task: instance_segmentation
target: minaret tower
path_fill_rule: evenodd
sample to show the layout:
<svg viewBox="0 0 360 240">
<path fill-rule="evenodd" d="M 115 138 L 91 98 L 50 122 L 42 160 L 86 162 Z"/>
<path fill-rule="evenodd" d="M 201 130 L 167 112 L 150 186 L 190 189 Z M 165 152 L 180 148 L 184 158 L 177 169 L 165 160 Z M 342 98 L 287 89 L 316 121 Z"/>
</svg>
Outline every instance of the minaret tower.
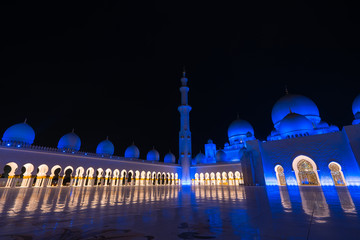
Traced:
<svg viewBox="0 0 360 240">
<path fill-rule="evenodd" d="M 180 87 L 181 97 L 181 105 L 177 108 L 180 113 L 180 121 L 179 144 L 179 162 L 182 168 L 182 173 L 181 180 L 183 185 L 191 185 L 190 172 L 190 165 L 192 154 L 190 125 L 189 114 L 192 108 L 188 104 L 188 96 L 189 88 L 187 85 L 188 80 L 185 75 L 185 69 L 183 75 L 181 79 L 182 86 Z"/>
</svg>

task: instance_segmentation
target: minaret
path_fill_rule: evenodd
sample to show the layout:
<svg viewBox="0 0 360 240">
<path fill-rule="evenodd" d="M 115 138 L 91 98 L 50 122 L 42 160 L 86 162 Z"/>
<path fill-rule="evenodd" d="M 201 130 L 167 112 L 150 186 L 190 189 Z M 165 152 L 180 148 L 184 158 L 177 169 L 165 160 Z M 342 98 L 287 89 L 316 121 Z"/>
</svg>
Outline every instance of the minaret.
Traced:
<svg viewBox="0 0 360 240">
<path fill-rule="evenodd" d="M 192 108 L 188 104 L 188 94 L 189 88 L 187 85 L 188 80 L 185 75 L 185 69 L 183 75 L 181 79 L 182 86 L 180 87 L 181 97 L 181 105 L 177 108 L 180 113 L 180 121 L 179 144 L 179 162 L 182 168 L 182 173 L 181 180 L 183 185 L 191 185 L 190 172 L 190 165 L 192 154 L 190 124 L 189 118 L 189 114 Z"/>
</svg>

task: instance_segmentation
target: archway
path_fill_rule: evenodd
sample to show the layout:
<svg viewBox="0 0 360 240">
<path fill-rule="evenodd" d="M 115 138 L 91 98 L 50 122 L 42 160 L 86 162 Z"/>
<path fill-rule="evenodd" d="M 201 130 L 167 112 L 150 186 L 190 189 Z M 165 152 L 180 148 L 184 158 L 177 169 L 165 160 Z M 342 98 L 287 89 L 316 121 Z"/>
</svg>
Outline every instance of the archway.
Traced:
<svg viewBox="0 0 360 240">
<path fill-rule="evenodd" d="M 48 167 L 46 164 L 41 164 L 37 169 L 37 174 L 35 180 L 34 178 L 33 186 L 36 187 L 43 187 L 45 185 L 46 175 L 48 171 L 49 168 Z"/>
<path fill-rule="evenodd" d="M 228 185 L 227 174 L 226 172 L 222 172 L 222 184 L 224 185 Z"/>
<path fill-rule="evenodd" d="M 303 186 L 318 186 L 321 184 L 320 183 L 317 171 L 317 167 L 315 163 L 311 158 L 301 155 L 297 157 L 293 161 L 292 165 L 298 182 L 298 185 Z"/>
<path fill-rule="evenodd" d="M 85 171 L 83 167 L 78 167 L 75 172 L 75 176 L 73 184 L 73 186 L 77 187 L 78 186 L 82 186 L 83 177 L 84 171 Z"/>
<path fill-rule="evenodd" d="M 134 184 L 132 184 L 137 186 L 140 185 L 140 171 L 136 170 L 135 173 Z"/>
<path fill-rule="evenodd" d="M 152 183 L 153 185 L 157 185 L 157 183 L 156 172 L 153 172 L 152 175 Z"/>
<path fill-rule="evenodd" d="M 64 174 L 63 179 L 62 186 L 70 186 L 71 184 L 72 175 L 71 175 L 73 171 L 73 168 L 69 166 L 64 169 Z"/>
<path fill-rule="evenodd" d="M 216 185 L 215 177 L 215 173 L 213 172 L 210 173 L 211 185 Z"/>
<path fill-rule="evenodd" d="M 16 163 L 12 162 L 8 163 L 4 166 L 4 171 L 2 175 L 1 176 L 2 179 L 0 187 L 6 187 L 8 188 L 12 186 L 13 180 L 15 175 L 15 171 L 18 169 L 18 165 Z"/>
<path fill-rule="evenodd" d="M 149 170 L 147 173 L 147 177 L 146 181 L 147 181 L 146 185 L 152 185 L 151 174 L 151 173 Z"/>
<path fill-rule="evenodd" d="M 51 174 L 49 179 L 49 183 L 48 186 L 58 186 L 59 180 L 59 175 L 62 169 L 59 165 L 54 166 L 51 170 Z"/>
<path fill-rule="evenodd" d="M 162 173 L 161 178 L 161 185 L 165 185 L 165 173 Z"/>
<path fill-rule="evenodd" d="M 120 181 L 121 181 L 121 185 L 124 185 L 122 186 L 126 185 L 126 179 L 127 181 L 126 177 L 127 173 L 126 170 L 122 170 L 121 172 L 121 176 Z"/>
<path fill-rule="evenodd" d="M 341 166 L 338 163 L 334 162 L 330 162 L 328 166 L 331 172 L 331 173 L 335 186 L 346 186 L 346 184 L 343 173 L 341 170 Z"/>
<path fill-rule="evenodd" d="M 286 186 L 286 181 L 283 167 L 281 165 L 277 165 L 276 164 L 275 169 L 278 185 L 281 186 Z"/>
<path fill-rule="evenodd" d="M 204 173 L 200 173 L 199 178 L 200 176 L 200 185 L 204 185 Z"/>
<path fill-rule="evenodd" d="M 206 172 L 205 175 L 205 184 L 208 185 L 210 184 L 210 176 L 208 172 Z"/>
<path fill-rule="evenodd" d="M 93 176 L 94 172 L 95 172 L 94 168 L 91 167 L 86 170 L 86 174 L 84 186 L 92 186 Z"/>
<path fill-rule="evenodd" d="M 161 174 L 159 171 L 157 174 L 157 185 L 160 185 L 161 183 Z"/>
<path fill-rule="evenodd" d="M 229 171 L 231 172 L 228 172 L 228 174 L 229 180 L 228 178 L 229 185 L 234 185 L 234 176 L 233 172 Z"/>
<path fill-rule="evenodd" d="M 117 169 L 115 169 L 113 173 L 112 184 L 112 186 L 118 186 L 119 182 L 119 177 L 120 171 Z"/>
<path fill-rule="evenodd" d="M 134 174 L 132 170 L 131 169 L 128 173 L 127 185 L 132 185 L 132 181 L 133 175 Z"/>
<path fill-rule="evenodd" d="M 104 186 L 110 186 L 111 181 L 111 177 L 112 171 L 109 167 L 108 169 L 106 169 L 105 173 L 105 177 Z"/>
</svg>

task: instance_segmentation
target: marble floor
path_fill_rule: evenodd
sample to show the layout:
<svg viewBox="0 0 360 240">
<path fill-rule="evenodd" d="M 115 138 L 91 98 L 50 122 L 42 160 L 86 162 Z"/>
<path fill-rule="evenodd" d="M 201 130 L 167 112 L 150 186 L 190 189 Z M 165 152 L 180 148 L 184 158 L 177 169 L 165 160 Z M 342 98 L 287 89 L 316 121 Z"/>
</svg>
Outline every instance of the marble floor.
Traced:
<svg viewBox="0 0 360 240">
<path fill-rule="evenodd" d="M 360 187 L 255 187 L 233 186 L 198 186 L 194 187 L 166 186 L 125 186 L 127 187 L 59 188 L 0 189 L 0 239 L 148 239 L 308 239 L 360 239 Z"/>
</svg>

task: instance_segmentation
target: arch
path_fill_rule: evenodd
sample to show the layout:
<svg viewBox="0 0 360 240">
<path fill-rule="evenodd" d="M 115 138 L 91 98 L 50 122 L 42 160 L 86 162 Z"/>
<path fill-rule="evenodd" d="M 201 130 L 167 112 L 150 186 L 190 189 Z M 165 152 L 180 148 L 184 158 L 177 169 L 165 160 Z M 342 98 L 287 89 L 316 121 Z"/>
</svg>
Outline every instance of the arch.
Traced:
<svg viewBox="0 0 360 240">
<path fill-rule="evenodd" d="M 82 186 L 83 176 L 83 175 L 85 171 L 85 169 L 84 168 L 80 166 L 81 167 L 76 168 L 75 173 L 74 181 L 73 182 L 73 186 L 75 187 Z"/>
<path fill-rule="evenodd" d="M 174 180 L 176 186 L 177 185 L 179 184 L 178 173 L 175 173 L 174 177 L 175 181 Z"/>
<path fill-rule="evenodd" d="M 332 161 L 333 162 L 330 162 L 328 166 L 331 172 L 331 175 L 334 182 L 335 186 L 345 186 L 347 185 L 342 171 L 341 165 L 336 162 Z"/>
<path fill-rule="evenodd" d="M 207 171 L 205 174 L 205 184 L 208 185 L 210 184 L 210 175 Z"/>
<path fill-rule="evenodd" d="M 62 186 L 71 186 L 72 175 L 73 171 L 73 167 L 69 166 L 67 166 L 64 170 L 64 174 L 62 178 Z"/>
<path fill-rule="evenodd" d="M 279 186 L 286 186 L 286 181 L 283 167 L 280 165 L 276 165 L 274 169 L 276 173 L 277 182 Z"/>
<path fill-rule="evenodd" d="M 211 185 L 215 185 L 216 184 L 215 177 L 216 176 L 214 172 L 212 172 L 210 173 Z"/>
<path fill-rule="evenodd" d="M 38 167 L 37 171 L 38 170 L 37 174 L 33 182 L 33 186 L 36 187 L 44 187 L 46 178 L 47 175 L 46 175 L 49 169 L 49 168 L 46 164 L 42 164 Z"/>
<path fill-rule="evenodd" d="M 161 175 L 163 175 L 159 172 L 156 174 L 157 178 L 157 184 L 160 185 L 161 183 Z"/>
<path fill-rule="evenodd" d="M 229 184 L 230 185 L 234 185 L 234 175 L 232 171 L 230 171 L 228 172 L 228 176 L 229 180 L 228 178 Z"/>
<path fill-rule="evenodd" d="M 220 172 L 217 172 L 216 175 L 216 183 L 217 185 L 221 185 L 221 176 Z"/>
<path fill-rule="evenodd" d="M 170 173 L 166 173 L 166 177 L 165 184 L 168 185 L 170 184 Z"/>
<path fill-rule="evenodd" d="M 108 167 L 105 171 L 105 175 L 104 186 L 109 186 L 111 184 L 111 180 L 112 170 L 109 168 Z"/>
<path fill-rule="evenodd" d="M 51 174 L 49 178 L 48 184 L 49 188 L 51 186 L 58 186 L 60 176 L 61 170 L 62 172 L 62 167 L 60 165 L 56 165 L 51 168 Z"/>
<path fill-rule="evenodd" d="M 152 173 L 152 183 L 153 185 L 157 185 L 157 175 L 155 171 L 153 172 Z"/>
<path fill-rule="evenodd" d="M 228 185 L 227 177 L 227 173 L 226 172 L 222 172 L 222 184 L 227 185 Z"/>
<path fill-rule="evenodd" d="M 126 180 L 127 172 L 124 168 L 121 172 L 121 176 L 120 179 L 121 185 L 126 185 Z"/>
<path fill-rule="evenodd" d="M 200 185 L 204 185 L 204 173 L 200 173 Z"/>
<path fill-rule="evenodd" d="M 134 185 L 140 185 L 140 172 L 141 171 L 137 170 L 135 172 L 135 180 Z"/>
<path fill-rule="evenodd" d="M 195 173 L 194 179 L 195 177 L 194 182 L 194 184 L 197 185 L 200 183 L 199 180 L 199 174 L 197 173 Z"/>
<path fill-rule="evenodd" d="M 147 175 L 145 171 L 141 171 L 140 176 L 140 185 L 146 185 L 147 183 Z M 151 173 L 150 174 L 151 176 Z"/>
<path fill-rule="evenodd" d="M 9 188 L 13 185 L 15 173 L 17 171 L 18 167 L 18 165 L 14 162 L 8 162 L 4 167 L 4 173 L 0 177 L 5 179 L 1 182 L 1 186 L 3 186 L 7 188 Z"/>
<path fill-rule="evenodd" d="M 102 168 L 98 168 L 96 171 L 96 175 L 94 181 L 94 186 L 97 186 L 102 185 L 102 177 L 104 170 Z"/>
<path fill-rule="evenodd" d="M 90 167 L 86 170 L 85 183 L 84 181 L 84 186 L 92 186 L 93 180 L 93 175 L 95 171 L 94 168 Z"/>
<path fill-rule="evenodd" d="M 133 170 L 129 170 L 128 172 L 127 179 L 127 185 L 133 185 L 134 179 L 135 177 L 134 172 Z"/>
<path fill-rule="evenodd" d="M 149 170 L 146 174 L 146 185 L 152 185 L 151 176 L 152 176 L 150 171 Z"/>
<path fill-rule="evenodd" d="M 293 161 L 292 166 L 295 172 L 296 178 L 299 186 L 320 186 L 319 176 L 318 175 L 317 171 L 317 167 L 315 163 L 312 159 L 308 157 L 303 155 L 298 155 Z"/>
<path fill-rule="evenodd" d="M 169 174 L 171 175 L 171 183 L 169 184 L 173 185 L 175 184 L 175 182 L 174 173 Z"/>
<path fill-rule="evenodd" d="M 113 173 L 112 184 L 112 186 L 118 186 L 119 184 L 119 177 L 120 173 L 119 169 L 115 169 Z"/>
</svg>

